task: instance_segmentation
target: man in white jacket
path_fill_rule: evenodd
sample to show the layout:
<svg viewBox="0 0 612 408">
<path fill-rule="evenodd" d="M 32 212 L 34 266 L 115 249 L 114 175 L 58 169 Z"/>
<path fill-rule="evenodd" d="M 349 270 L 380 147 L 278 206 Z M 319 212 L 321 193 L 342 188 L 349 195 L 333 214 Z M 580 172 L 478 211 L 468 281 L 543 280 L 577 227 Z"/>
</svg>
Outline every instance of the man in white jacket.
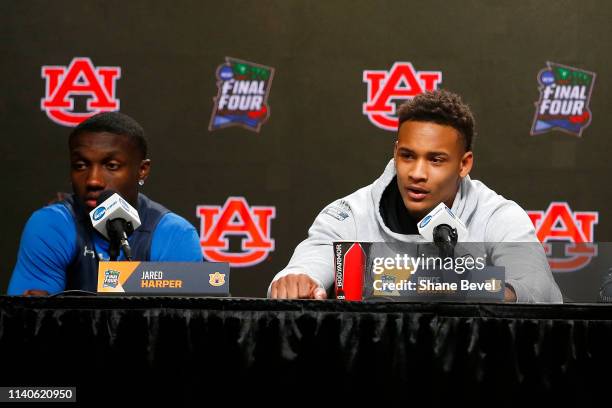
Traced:
<svg viewBox="0 0 612 408">
<path fill-rule="evenodd" d="M 334 275 L 332 242 L 345 240 L 379 242 L 418 242 L 424 240 L 418 233 L 417 222 L 442 201 L 465 223 L 469 233 L 467 241 L 489 243 L 512 242 L 538 242 L 533 225 L 524 210 L 515 202 L 505 199 L 478 181 L 470 179 L 469 174 L 473 164 L 472 140 L 474 136 L 474 118 L 469 108 L 458 95 L 444 90 L 439 90 L 422 94 L 403 104 L 399 110 L 399 125 L 393 158 L 387 165 L 382 175 L 373 183 L 327 206 L 316 218 L 308 233 L 308 238 L 298 245 L 287 267 L 275 276 L 267 294 L 273 298 L 307 298 L 324 299 L 333 285 Z M 514 245 L 497 245 L 491 260 L 493 264 L 506 266 L 505 302 L 562 302 L 562 296 L 552 276 L 543 249 L 538 245 L 530 245 L 530 257 L 522 257 Z"/>
</svg>

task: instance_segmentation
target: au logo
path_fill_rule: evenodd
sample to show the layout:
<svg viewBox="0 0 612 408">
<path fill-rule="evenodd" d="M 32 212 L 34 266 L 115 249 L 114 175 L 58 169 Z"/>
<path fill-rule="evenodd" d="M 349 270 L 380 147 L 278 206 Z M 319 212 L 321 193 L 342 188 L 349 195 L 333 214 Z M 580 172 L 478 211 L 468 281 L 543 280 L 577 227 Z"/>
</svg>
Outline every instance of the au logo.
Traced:
<svg viewBox="0 0 612 408">
<path fill-rule="evenodd" d="M 211 285 L 216 287 L 221 286 L 225 283 L 225 274 L 222 274 L 218 272 L 216 272 L 212 274 L 209 274 L 209 282 Z"/>
<path fill-rule="evenodd" d="M 274 206 L 250 206 L 244 197 L 229 197 L 223 206 L 201 205 L 197 207 L 196 214 L 201 220 L 200 227 L 200 241 L 204 258 L 214 262 L 227 262 L 234 267 L 243 267 L 255 265 L 265 260 L 270 252 L 274 250 L 275 244 L 271 236 L 271 220 L 275 218 L 276 210 Z M 230 248 L 230 237 L 240 241 L 239 248 Z"/>
<path fill-rule="evenodd" d="M 589 211 L 572 211 L 567 202 L 552 202 L 546 211 L 526 211 L 535 227 L 538 239 L 543 243 L 552 272 L 568 272 L 580 270 L 589 264 L 593 256 L 597 255 L 597 246 L 593 243 L 594 237 L 594 227 L 598 222 L 599 212 Z M 551 244 L 556 241 L 562 243 L 564 253 L 555 255 Z"/>
<path fill-rule="evenodd" d="M 389 71 L 383 70 L 363 70 L 363 81 L 367 83 L 367 101 L 363 105 L 363 114 L 367 116 L 372 124 L 382 129 L 390 131 L 396 131 L 398 126 L 398 120 L 396 116 L 397 101 L 410 99 L 426 91 L 436 90 L 442 81 L 442 71 L 416 71 L 410 62 L 396 62 Z"/>
<path fill-rule="evenodd" d="M 46 80 L 45 95 L 41 102 L 41 108 L 53 122 L 66 126 L 75 126 L 97 113 L 119 110 L 119 101 L 116 97 L 116 80 L 121 77 L 121 67 L 95 67 L 89 58 L 77 57 L 72 60 L 69 66 L 43 66 L 41 71 L 42 77 Z M 74 96 L 87 96 L 88 98 L 84 111 L 80 112 L 75 111 Z"/>
</svg>

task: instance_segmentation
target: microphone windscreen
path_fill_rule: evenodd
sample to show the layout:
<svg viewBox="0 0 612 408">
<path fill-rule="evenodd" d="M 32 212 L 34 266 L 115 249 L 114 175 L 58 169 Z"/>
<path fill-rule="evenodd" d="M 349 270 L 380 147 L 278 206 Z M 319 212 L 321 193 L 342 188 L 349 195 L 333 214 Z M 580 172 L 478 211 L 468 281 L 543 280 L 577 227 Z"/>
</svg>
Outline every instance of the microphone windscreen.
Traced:
<svg viewBox="0 0 612 408">
<path fill-rule="evenodd" d="M 108 189 L 110 190 L 105 190 L 101 192 L 97 199 L 96 206 L 98 206 L 109 198 L 114 194 L 117 192 L 113 190 Z"/>
</svg>

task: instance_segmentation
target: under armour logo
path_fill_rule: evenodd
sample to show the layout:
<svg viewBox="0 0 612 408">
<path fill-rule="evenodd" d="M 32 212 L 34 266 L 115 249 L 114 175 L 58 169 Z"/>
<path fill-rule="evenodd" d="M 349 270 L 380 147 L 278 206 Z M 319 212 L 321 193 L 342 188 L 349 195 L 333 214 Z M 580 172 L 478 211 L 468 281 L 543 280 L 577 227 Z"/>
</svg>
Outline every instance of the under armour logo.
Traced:
<svg viewBox="0 0 612 408">
<path fill-rule="evenodd" d="M 92 256 L 90 257 L 95 258 L 95 251 L 93 250 L 88 249 L 88 248 L 89 247 L 85 246 L 83 254 L 83 256 Z"/>
</svg>

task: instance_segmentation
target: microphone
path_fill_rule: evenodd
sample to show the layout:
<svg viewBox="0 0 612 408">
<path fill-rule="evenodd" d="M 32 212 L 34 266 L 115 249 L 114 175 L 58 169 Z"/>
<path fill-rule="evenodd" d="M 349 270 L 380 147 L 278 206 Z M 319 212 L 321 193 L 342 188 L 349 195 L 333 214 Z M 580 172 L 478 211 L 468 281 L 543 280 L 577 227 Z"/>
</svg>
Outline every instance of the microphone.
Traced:
<svg viewBox="0 0 612 408">
<path fill-rule="evenodd" d="M 612 303 L 612 268 L 610 268 L 607 275 L 605 276 L 602 284 L 599 291 L 599 302 Z"/>
<path fill-rule="evenodd" d="M 119 254 L 119 250 L 123 249 L 125 257 L 128 261 L 132 261 L 131 250 L 128 238 L 141 224 L 138 212 L 117 193 L 112 190 L 105 190 L 99 196 L 97 200 L 97 206 L 89 213 L 91 222 L 94 228 L 107 239 L 111 242 L 109 250 L 111 261 L 115 261 Z"/>
<path fill-rule="evenodd" d="M 444 203 L 440 203 L 427 215 L 417 225 L 420 234 L 427 240 L 434 243 L 438 248 L 440 252 L 440 256 L 444 258 L 449 257 L 454 257 L 454 248 L 458 241 L 462 241 L 466 239 L 468 235 L 468 231 L 460 219 L 456 217 Z"/>
<path fill-rule="evenodd" d="M 446 224 L 440 224 L 434 228 L 433 233 L 433 240 L 434 244 L 438 247 L 440 254 L 442 258 L 454 257 L 454 250 L 457 243 L 458 238 L 458 234 L 456 229 L 451 227 Z"/>
</svg>

